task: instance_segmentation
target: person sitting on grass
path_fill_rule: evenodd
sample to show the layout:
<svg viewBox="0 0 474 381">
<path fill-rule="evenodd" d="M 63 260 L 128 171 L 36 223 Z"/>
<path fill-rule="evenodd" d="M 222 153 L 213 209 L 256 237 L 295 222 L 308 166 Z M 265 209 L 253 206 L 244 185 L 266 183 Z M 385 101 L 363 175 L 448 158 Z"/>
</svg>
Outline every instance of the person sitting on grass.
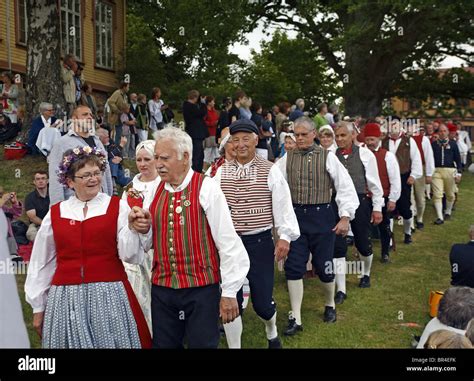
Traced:
<svg viewBox="0 0 474 381">
<path fill-rule="evenodd" d="M 39 170 L 34 172 L 33 183 L 35 186 L 35 190 L 28 194 L 25 200 L 25 210 L 30 222 L 26 236 L 29 241 L 33 242 L 44 218 L 49 210 L 49 206 L 50 202 L 48 190 L 48 172 L 43 170 Z"/>
<path fill-rule="evenodd" d="M 0 207 L 3 211 L 7 217 L 8 235 L 7 237 L 8 245 L 12 261 L 22 261 L 22 258 L 18 254 L 18 246 L 15 239 L 13 232 L 12 225 L 12 221 L 17 218 L 21 216 L 23 209 L 22 203 L 17 200 L 16 192 L 5 192 L 2 186 L 0 186 Z"/>
</svg>

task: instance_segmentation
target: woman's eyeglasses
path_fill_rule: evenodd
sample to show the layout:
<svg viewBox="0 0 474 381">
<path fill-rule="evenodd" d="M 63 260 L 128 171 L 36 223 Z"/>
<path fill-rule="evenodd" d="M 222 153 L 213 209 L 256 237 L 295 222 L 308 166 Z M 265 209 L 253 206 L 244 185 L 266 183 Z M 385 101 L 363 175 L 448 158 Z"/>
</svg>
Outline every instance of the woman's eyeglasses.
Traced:
<svg viewBox="0 0 474 381">
<path fill-rule="evenodd" d="M 98 171 L 97 172 L 91 173 L 86 173 L 82 176 L 74 176 L 74 178 L 79 178 L 83 180 L 83 181 L 87 181 L 93 178 L 93 177 L 97 177 L 98 178 L 102 177 L 102 172 Z"/>
</svg>

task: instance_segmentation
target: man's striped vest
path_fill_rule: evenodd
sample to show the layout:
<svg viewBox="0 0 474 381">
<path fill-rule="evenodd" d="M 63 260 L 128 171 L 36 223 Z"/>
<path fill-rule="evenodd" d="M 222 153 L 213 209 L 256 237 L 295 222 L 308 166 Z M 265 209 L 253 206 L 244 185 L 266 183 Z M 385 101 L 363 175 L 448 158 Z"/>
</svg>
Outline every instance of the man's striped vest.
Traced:
<svg viewBox="0 0 474 381">
<path fill-rule="evenodd" d="M 331 190 L 332 182 L 329 174 L 326 169 L 326 163 L 328 151 L 323 148 L 313 144 L 313 146 L 307 150 L 300 150 L 296 149 L 287 153 L 287 158 L 286 171 L 293 204 L 305 205 L 312 204 L 323 204 L 331 202 Z"/>
<path fill-rule="evenodd" d="M 247 169 L 239 168 L 237 162 L 226 162 L 222 165 L 221 180 L 221 188 L 224 193 L 229 206 L 233 223 L 237 233 L 243 233 L 270 226 L 273 222 L 272 193 L 269 189 L 268 184 L 268 179 L 270 170 L 273 164 L 257 155 L 256 155 Z"/>
<path fill-rule="evenodd" d="M 152 219 L 154 254 L 152 277 L 153 284 L 176 289 L 205 286 L 219 282 L 219 263 L 217 250 L 204 211 L 199 202 L 199 196 L 204 178 L 203 175 L 195 172 L 188 186 L 180 192 L 171 193 L 165 190 L 163 181 L 159 186 L 150 208 Z"/>
</svg>

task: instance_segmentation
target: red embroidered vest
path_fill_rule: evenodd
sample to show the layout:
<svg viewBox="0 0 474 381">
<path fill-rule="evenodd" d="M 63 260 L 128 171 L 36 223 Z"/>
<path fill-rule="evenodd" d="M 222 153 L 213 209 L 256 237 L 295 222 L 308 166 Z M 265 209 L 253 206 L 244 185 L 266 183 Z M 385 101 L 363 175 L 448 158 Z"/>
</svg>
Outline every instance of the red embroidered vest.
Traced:
<svg viewBox="0 0 474 381">
<path fill-rule="evenodd" d="M 218 254 L 205 213 L 199 202 L 199 196 L 204 178 L 202 174 L 195 172 L 188 186 L 183 191 L 171 193 L 164 189 L 165 182 L 161 182 L 156 192 L 155 197 L 150 207 L 150 211 L 152 218 L 154 253 L 154 259 L 152 275 L 152 282 L 156 285 L 178 289 L 183 288 L 200 287 L 219 282 L 219 265 Z"/>
<path fill-rule="evenodd" d="M 51 216 L 53 232 L 57 254 L 57 267 L 52 281 L 52 285 L 74 285 L 84 283 L 125 281 L 127 277 L 122 262 L 118 257 L 117 240 L 117 223 L 120 199 L 112 196 L 106 214 L 88 219 L 82 222 L 60 217 L 60 202 L 51 207 Z"/>
</svg>

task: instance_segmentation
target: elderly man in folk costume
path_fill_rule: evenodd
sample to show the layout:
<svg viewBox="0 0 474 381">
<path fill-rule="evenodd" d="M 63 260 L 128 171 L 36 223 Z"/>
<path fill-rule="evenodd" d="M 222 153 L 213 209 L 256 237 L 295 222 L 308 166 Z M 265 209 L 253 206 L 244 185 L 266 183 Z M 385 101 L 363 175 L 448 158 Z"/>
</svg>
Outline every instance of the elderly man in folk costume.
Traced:
<svg viewBox="0 0 474 381">
<path fill-rule="evenodd" d="M 325 298 L 324 322 L 336 322 L 336 314 L 334 298 L 335 288 L 333 266 L 333 257 L 335 238 L 336 234 L 345 236 L 348 232 L 350 219 L 353 219 L 359 203 L 352 181 L 347 171 L 334 154 L 315 144 L 314 140 L 317 135 L 314 122 L 309 117 L 300 117 L 295 121 L 294 130 L 296 138 L 297 148 L 286 155 L 281 159 L 276 164 L 282 171 L 289 184 L 293 205 L 300 229 L 301 235 L 297 240 L 291 243 L 288 257 L 285 263 L 285 269 L 292 311 L 291 310 L 288 326 L 285 335 L 295 335 L 298 331 L 302 331 L 301 308 L 303 297 L 303 277 L 306 272 L 306 266 L 310 252 L 314 254 L 312 260 L 313 267 L 323 283 Z M 340 221 L 336 224 L 335 215 L 331 205 L 332 186 L 337 191 L 336 200 L 339 210 Z"/>
<path fill-rule="evenodd" d="M 380 182 L 376 159 L 373 153 L 365 147 L 353 144 L 356 132 L 351 122 L 341 121 L 336 125 L 335 136 L 337 145 L 336 156 L 348 171 L 354 185 L 359 201 L 359 206 L 351 223 L 355 246 L 361 255 L 362 266 L 362 276 L 359 283 L 359 288 L 370 288 L 370 274 L 373 256 L 370 234 L 370 224 L 378 225 L 382 220 L 382 210 L 384 203 L 382 186 Z M 337 236 L 334 255 L 336 271 L 336 304 L 341 304 L 346 298 L 346 279 L 345 275 L 347 246 L 346 240 L 342 237 Z"/>
<path fill-rule="evenodd" d="M 435 224 L 440 226 L 446 220 L 450 219 L 455 199 L 455 192 L 456 184 L 461 181 L 462 171 L 462 165 L 461 158 L 456 141 L 449 139 L 449 132 L 447 126 L 441 125 L 438 131 L 439 135 L 439 139 L 433 142 L 432 145 L 435 163 L 435 169 L 432 182 L 433 201 L 437 216 Z M 444 218 L 443 215 L 443 207 L 442 202 L 443 194 L 446 194 L 446 208 Z"/>
<path fill-rule="evenodd" d="M 396 205 L 396 209 L 403 219 L 404 233 L 404 244 L 411 244 L 412 240 L 411 235 L 411 227 L 413 215 L 411 208 L 411 192 L 414 182 L 422 176 L 423 172 L 421 156 L 414 139 L 406 135 L 403 130 L 399 119 L 397 117 L 389 119 L 388 134 L 382 141 L 382 147 L 395 155 L 399 164 L 401 181 L 401 194 Z"/>
<path fill-rule="evenodd" d="M 430 140 L 429 138 L 420 133 L 420 128 L 417 126 L 412 138 L 416 143 L 419 150 L 422 162 L 424 173 L 420 178 L 416 179 L 413 185 L 413 191 L 415 204 L 414 207 L 416 218 L 416 228 L 420 230 L 424 228 L 423 218 L 426 204 L 426 185 L 431 184 L 433 174 L 435 169 L 433 152 Z"/>
<path fill-rule="evenodd" d="M 255 153 L 258 142 L 258 128 L 253 121 L 242 119 L 230 124 L 231 142 L 237 154 L 236 160 L 225 162 L 214 177 L 220 184 L 229 206 L 234 226 L 242 240 L 250 258 L 250 270 L 247 276 L 249 282 L 252 302 L 255 311 L 265 325 L 269 348 L 281 348 L 281 343 L 277 333 L 276 318 L 276 306 L 273 300 L 274 272 L 274 263 L 285 258 L 289 251 L 291 241 L 295 241 L 300 235 L 298 224 L 292 205 L 289 187 L 278 167 Z M 242 330 L 241 318 L 237 318 L 234 322 L 224 325 L 229 346 L 239 349 Z M 273 222 L 276 228 L 279 238 L 274 246 L 272 235 Z M 242 291 L 239 291 L 239 302 L 242 306 Z"/>
<path fill-rule="evenodd" d="M 364 128 L 365 143 L 368 149 L 372 151 L 376 158 L 379 176 L 382 187 L 385 204 L 382 210 L 382 220 L 378 227 L 380 236 L 382 255 L 381 261 L 384 263 L 389 263 L 389 255 L 391 234 L 390 223 L 390 213 L 394 211 L 401 192 L 401 184 L 399 167 L 396 158 L 394 154 L 381 147 L 381 132 L 380 125 L 376 123 L 368 123 Z"/>
<path fill-rule="evenodd" d="M 236 295 L 241 288 L 249 269 L 249 258 L 244 246 L 235 231 L 224 194 L 214 180 L 192 170 L 192 141 L 189 135 L 177 128 L 170 127 L 161 130 L 156 134 L 155 159 L 161 181 L 148 212 L 135 206 L 136 215 L 132 226 L 141 233 L 145 249 L 154 247 L 154 256 L 152 274 L 152 306 L 153 346 L 159 348 L 182 348 L 185 340 L 189 348 L 217 348 L 220 338 L 218 320 L 220 315 L 223 323 L 231 322 L 240 315 Z M 218 289 L 220 280 L 222 292 Z"/>
</svg>

